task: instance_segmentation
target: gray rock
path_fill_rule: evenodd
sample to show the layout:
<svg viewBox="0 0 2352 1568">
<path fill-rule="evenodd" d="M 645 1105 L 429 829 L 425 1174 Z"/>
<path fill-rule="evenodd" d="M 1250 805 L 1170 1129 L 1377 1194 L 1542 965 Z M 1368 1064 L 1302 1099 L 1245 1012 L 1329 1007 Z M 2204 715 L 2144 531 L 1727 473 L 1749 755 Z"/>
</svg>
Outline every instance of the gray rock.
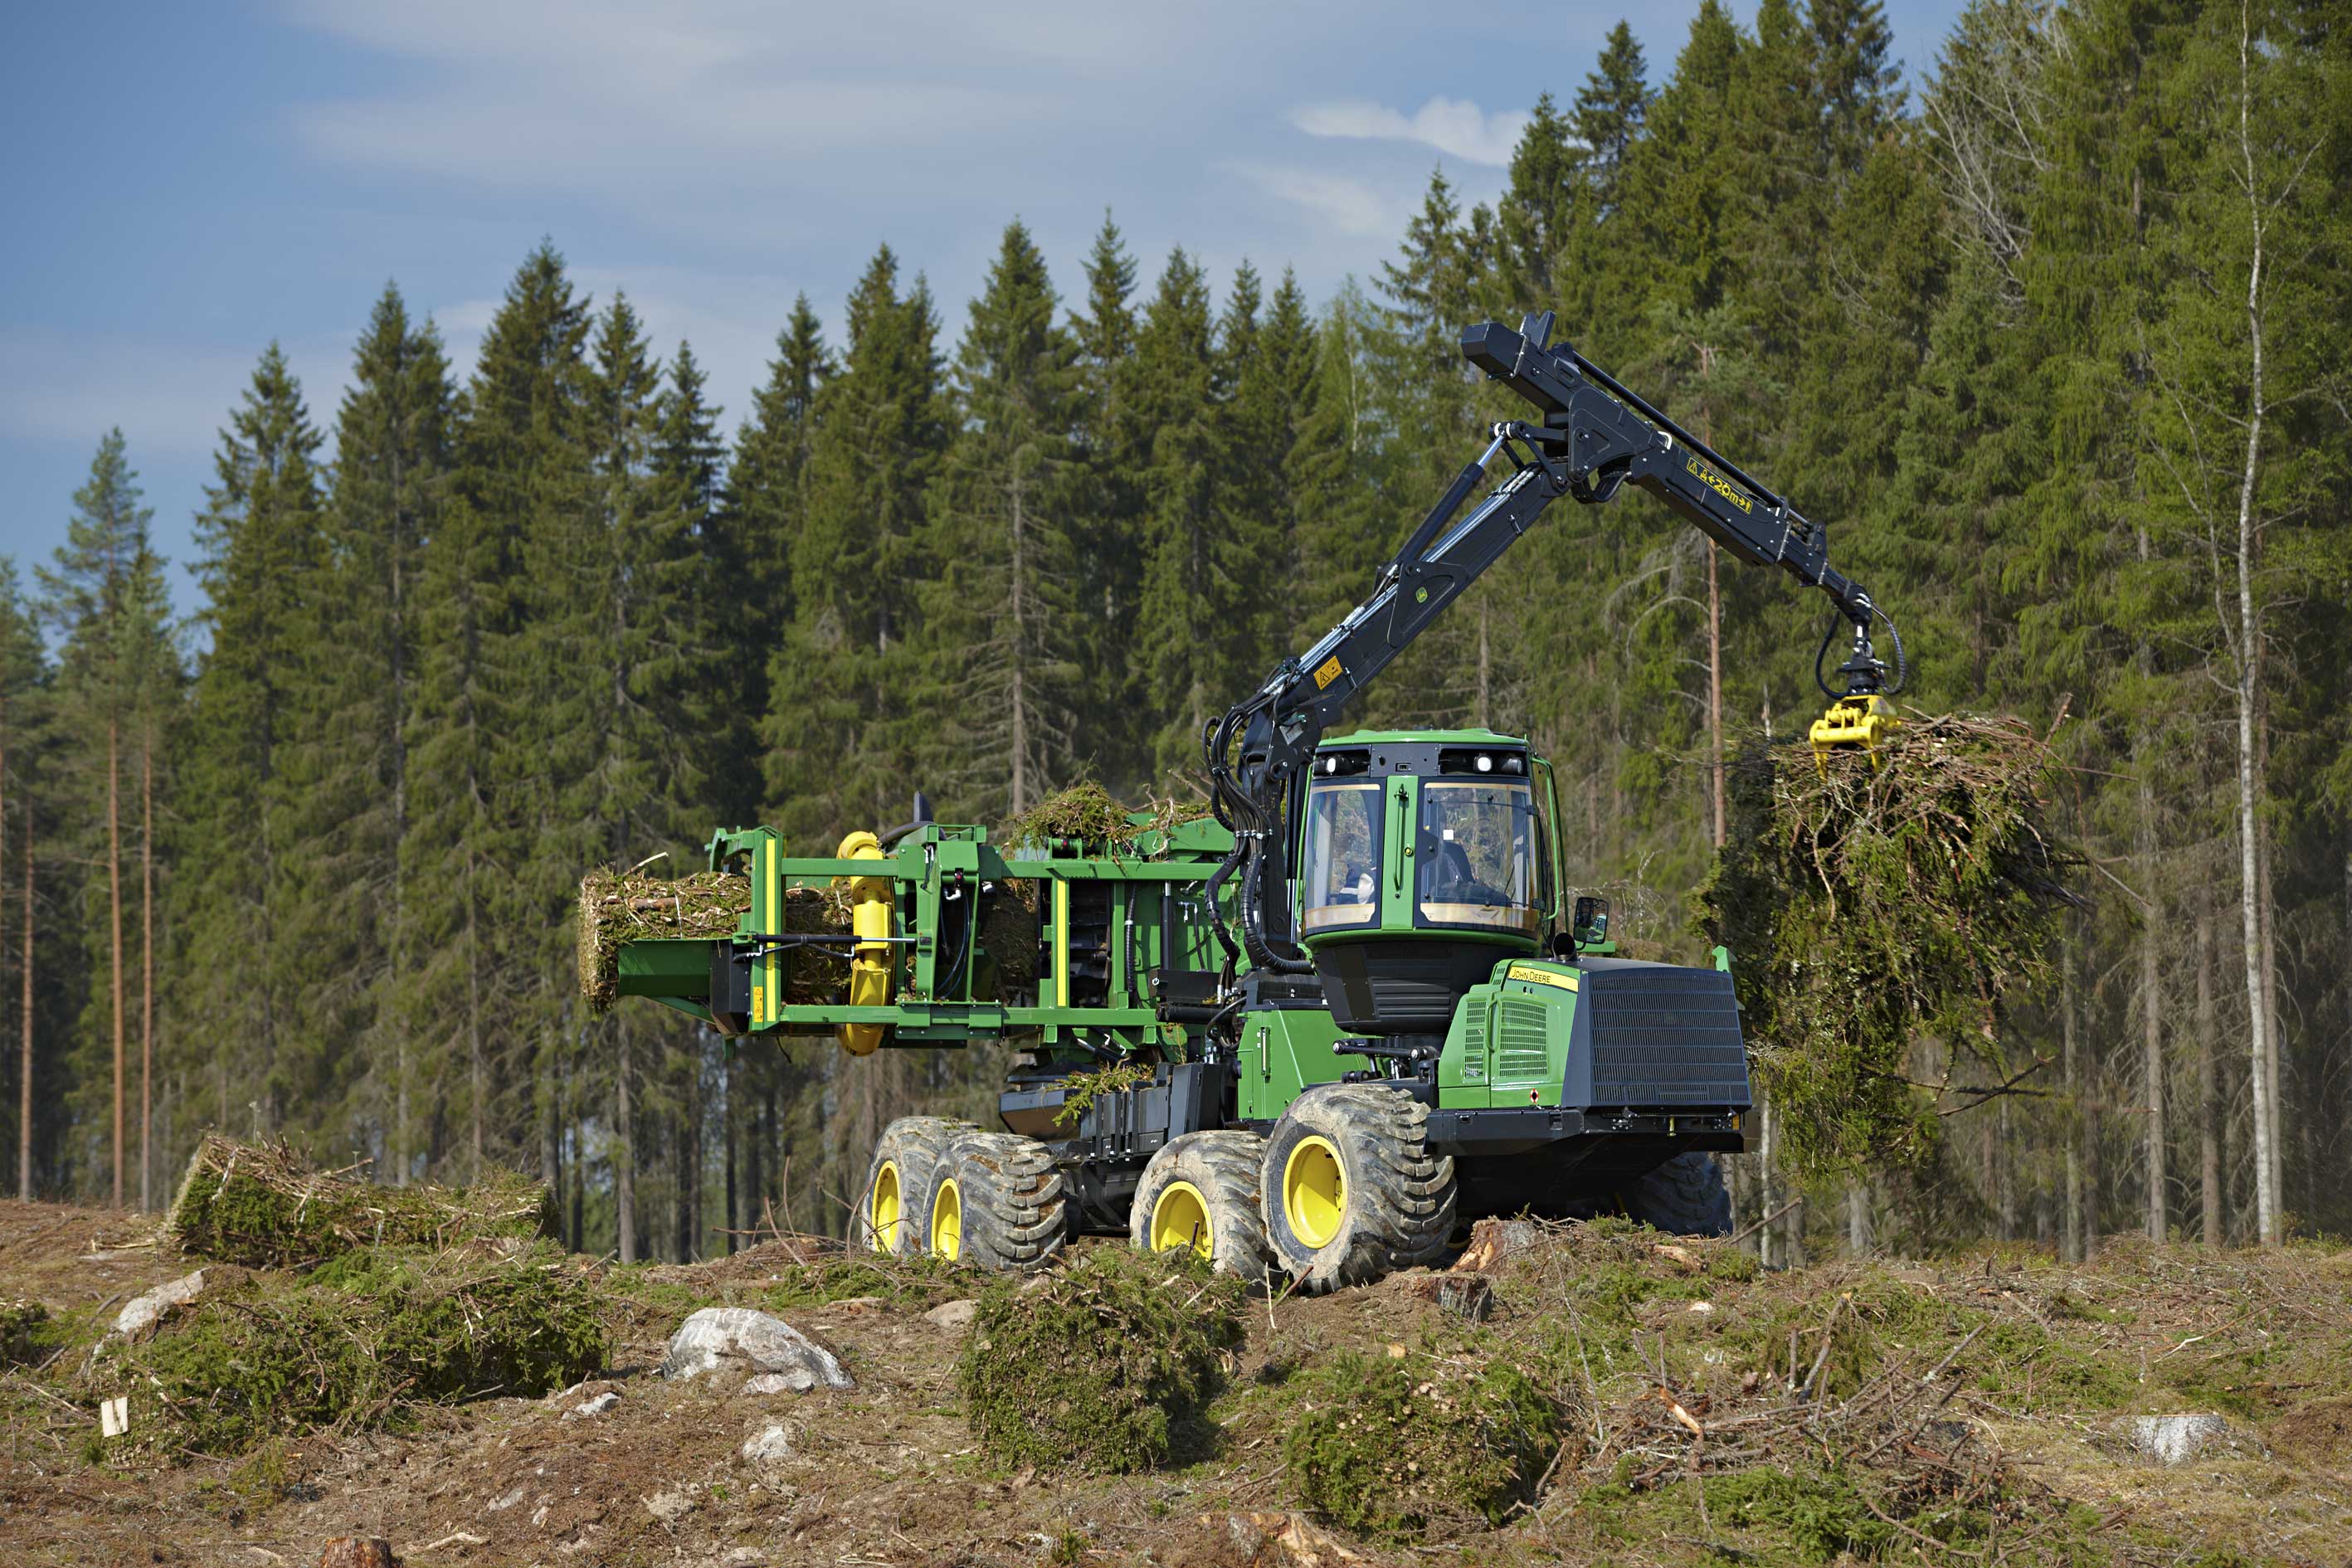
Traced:
<svg viewBox="0 0 2352 1568">
<path fill-rule="evenodd" d="M 754 1396 L 782 1394 L 797 1394 L 810 1392 L 819 1384 L 814 1373 L 806 1368 L 797 1367 L 787 1372 L 758 1373 L 746 1380 L 740 1390 L 742 1394 Z"/>
<path fill-rule="evenodd" d="M 2135 1451 L 2168 1467 L 2178 1467 L 2218 1451 L 2234 1451 L 2250 1446 L 2222 1415 L 2206 1413 L 2136 1417 L 2126 1423 L 2126 1435 Z"/>
<path fill-rule="evenodd" d="M 644 1500 L 644 1506 L 652 1516 L 664 1524 L 672 1524 L 692 1510 L 696 1505 L 694 1500 L 681 1491 L 662 1491 Z"/>
<path fill-rule="evenodd" d="M 526 1489 L 519 1486 L 486 1505 L 486 1512 L 499 1512 L 519 1505 L 526 1497 Z"/>
<path fill-rule="evenodd" d="M 792 1458 L 793 1450 L 789 1434 L 782 1426 L 771 1423 L 756 1435 L 745 1441 L 740 1449 L 741 1458 L 748 1463 L 768 1463 L 783 1461 Z"/>
<path fill-rule="evenodd" d="M 706 1308 L 690 1315 L 669 1342 L 660 1374 L 671 1379 L 688 1379 L 719 1368 L 781 1376 L 785 1381 L 761 1392 L 804 1391 L 820 1386 L 845 1390 L 855 1384 L 835 1356 L 788 1324 L 769 1314 L 747 1308 Z"/>
<path fill-rule="evenodd" d="M 567 1421 L 597 1417 L 610 1411 L 620 1402 L 621 1394 L 616 1391 L 608 1390 L 565 1411 L 560 1419 Z"/>
<path fill-rule="evenodd" d="M 940 1327 L 947 1329 L 967 1329 L 976 1318 L 977 1303 L 975 1300 L 965 1299 L 949 1301 L 932 1309 L 925 1313 L 926 1320 Z"/>
<path fill-rule="evenodd" d="M 183 1278 L 157 1287 L 131 1300 L 121 1310 L 112 1331 L 127 1337 L 135 1337 L 147 1331 L 173 1309 L 195 1301 L 207 1287 L 206 1271 L 200 1269 Z"/>
</svg>

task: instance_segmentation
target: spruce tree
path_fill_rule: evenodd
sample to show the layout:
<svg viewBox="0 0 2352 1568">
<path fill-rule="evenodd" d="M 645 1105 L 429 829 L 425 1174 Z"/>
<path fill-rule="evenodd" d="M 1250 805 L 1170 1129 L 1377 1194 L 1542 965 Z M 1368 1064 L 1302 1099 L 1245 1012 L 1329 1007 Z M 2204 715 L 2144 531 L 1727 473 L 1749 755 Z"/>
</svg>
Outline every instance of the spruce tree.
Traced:
<svg viewBox="0 0 2352 1568">
<path fill-rule="evenodd" d="M 1152 438 L 1125 398 L 1129 385 L 1126 366 L 1136 351 L 1138 322 L 1131 304 L 1138 270 L 1108 210 L 1083 267 L 1087 287 L 1083 309 L 1069 318 L 1081 393 L 1076 437 L 1088 501 L 1087 524 L 1079 531 L 1077 562 L 1082 656 L 1089 690 L 1082 710 L 1097 765 L 1110 779 L 1131 778 L 1148 772 L 1150 725 L 1139 710 L 1140 668 L 1130 633 L 1141 593 L 1141 469 Z"/>
<path fill-rule="evenodd" d="M 792 545 L 794 620 L 770 660 L 770 704 L 762 729 L 771 817 L 795 845 L 828 851 L 851 824 L 896 822 L 907 792 L 908 715 L 899 697 L 908 640 L 916 630 L 923 498 L 949 435 L 930 296 L 922 283 L 901 294 L 897 257 L 886 246 L 877 253 L 850 300 L 844 365 L 821 392 L 803 489 L 803 520 Z"/>
<path fill-rule="evenodd" d="M 1507 188 L 1498 202 L 1500 291 L 1511 309 L 1523 313 L 1554 307 L 1553 271 L 1568 241 L 1578 189 L 1580 159 L 1570 119 L 1559 112 L 1550 93 L 1541 93 L 1512 155 Z"/>
<path fill-rule="evenodd" d="M 340 1098 L 339 1076 L 352 1066 L 311 1029 L 317 944 L 298 939 L 316 912 L 304 905 L 309 834 L 302 776 L 288 767 L 318 706 L 314 693 L 328 563 L 317 451 L 321 443 L 282 353 L 270 346 L 224 434 L 205 508 L 197 520 L 198 579 L 205 599 L 197 619 L 210 637 L 194 679 L 183 807 L 186 871 L 176 885 L 189 975 L 182 1028 L 194 1049 L 225 1065 L 265 1129 L 316 1132 L 311 1115 Z"/>
<path fill-rule="evenodd" d="M 1055 319 L 1056 302 L 1043 256 L 1018 221 L 1007 226 L 983 294 L 974 300 L 956 362 L 960 427 L 930 500 L 921 689 L 936 705 L 936 725 L 926 742 L 919 777 L 970 820 L 997 821 L 1027 809 L 1095 761 L 1084 726 L 1087 714 L 1077 567 L 1083 488 L 1074 440 L 1081 397 L 1076 343 Z"/>
<path fill-rule="evenodd" d="M 328 589 L 320 603 L 321 703 L 294 743 L 314 796 L 313 826 L 316 877 L 310 893 L 329 927 L 349 943 L 349 972 L 359 981 L 351 1020 L 373 1084 L 372 1117 L 383 1126 L 388 1180 L 409 1181 L 417 1153 L 412 1097 L 428 1084 L 438 1112 L 457 1066 L 422 1042 L 447 1037 L 422 1027 L 412 982 L 422 953 L 414 931 L 420 900 L 430 900 L 433 889 L 411 884 L 402 859 L 417 786 L 410 751 L 424 648 L 424 560 L 446 504 L 455 414 L 447 360 L 433 324 L 413 321 L 396 287 L 387 285 L 354 352 L 352 384 L 338 413 L 327 523 L 330 539 Z"/>
</svg>

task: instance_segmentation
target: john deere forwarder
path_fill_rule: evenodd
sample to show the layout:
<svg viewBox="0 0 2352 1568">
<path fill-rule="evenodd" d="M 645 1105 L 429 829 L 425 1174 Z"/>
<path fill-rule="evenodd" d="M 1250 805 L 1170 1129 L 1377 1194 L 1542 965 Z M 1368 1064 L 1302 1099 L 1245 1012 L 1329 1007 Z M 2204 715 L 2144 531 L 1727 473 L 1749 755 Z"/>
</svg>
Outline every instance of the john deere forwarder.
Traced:
<svg viewBox="0 0 2352 1568">
<path fill-rule="evenodd" d="M 1598 505 L 1629 483 L 1649 490 L 1740 559 L 1780 564 L 1836 607 L 1814 673 L 1843 626 L 1853 645 L 1813 745 L 1868 747 L 1889 724 L 1887 672 L 1872 649 L 1873 600 L 1828 564 L 1825 531 L 1567 345 L 1549 345 L 1549 313 L 1465 331 L 1464 355 L 1539 409 L 1539 423 L 1505 422 L 1381 572 L 1372 595 L 1204 732 L 1214 818 L 1144 830 L 1126 847 L 1071 841 L 1001 849 L 982 827 L 918 820 L 883 834 L 853 833 L 834 858 L 787 858 L 765 827 L 717 833 L 709 864 L 751 879 L 751 909 L 731 939 L 634 942 L 621 949 L 620 987 L 706 1019 L 730 1036 L 804 1034 L 829 1026 L 848 1051 L 1000 1040 L 1024 1045 L 1000 1100 L 1001 1131 L 922 1116 L 892 1122 L 875 1150 L 855 1229 L 866 1245 L 1003 1268 L 1037 1265 L 1078 1232 L 1124 1232 L 1145 1248 L 1187 1247 L 1248 1276 L 1281 1269 L 1312 1290 L 1435 1259 L 1461 1222 L 1481 1213 L 1624 1211 L 1672 1229 L 1722 1232 L 1729 1211 L 1715 1154 L 1739 1151 L 1751 1090 L 1727 955 L 1707 970 L 1615 958 L 1600 900 L 1564 900 L 1552 771 L 1523 741 L 1485 731 L 1327 733 L 1350 700 L 1561 496 Z M 837 881 L 851 889 L 852 933 L 786 933 L 784 889 Z M 1036 978 L 1014 984 L 982 939 L 1011 919 L 1036 931 Z M 846 979 L 840 1005 L 788 1003 L 786 976 L 802 963 Z M 1463 516 L 1498 457 L 1513 470 Z"/>
</svg>

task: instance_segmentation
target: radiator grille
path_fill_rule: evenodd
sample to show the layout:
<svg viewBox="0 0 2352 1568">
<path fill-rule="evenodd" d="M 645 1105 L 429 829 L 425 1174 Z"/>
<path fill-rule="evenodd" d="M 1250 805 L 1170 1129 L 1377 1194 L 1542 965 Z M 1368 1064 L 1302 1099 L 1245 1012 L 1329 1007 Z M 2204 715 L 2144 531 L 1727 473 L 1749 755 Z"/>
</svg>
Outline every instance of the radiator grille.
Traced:
<svg viewBox="0 0 2352 1568">
<path fill-rule="evenodd" d="M 1548 1027 L 1549 1010 L 1540 1001 L 1507 995 L 1497 1005 L 1496 1023 L 1496 1080 L 1499 1082 L 1537 1082 L 1547 1079 L 1549 1067 Z"/>
<path fill-rule="evenodd" d="M 1586 973 L 1582 1004 L 1589 1008 L 1593 1066 L 1592 1101 L 1602 1106 L 1746 1105 L 1749 1100 L 1745 1053 L 1730 976 L 1717 971 L 1667 966 L 1643 967 Z"/>
</svg>

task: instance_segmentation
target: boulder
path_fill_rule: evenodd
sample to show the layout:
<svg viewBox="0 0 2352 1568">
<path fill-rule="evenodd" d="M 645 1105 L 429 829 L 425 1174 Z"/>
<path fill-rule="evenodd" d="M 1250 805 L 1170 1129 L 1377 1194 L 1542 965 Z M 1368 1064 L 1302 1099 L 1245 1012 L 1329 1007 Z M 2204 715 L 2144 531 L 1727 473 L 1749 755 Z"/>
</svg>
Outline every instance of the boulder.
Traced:
<svg viewBox="0 0 2352 1568">
<path fill-rule="evenodd" d="M 200 1269 L 180 1279 L 154 1288 L 126 1303 L 116 1319 L 112 1332 L 133 1339 L 152 1330 L 171 1310 L 194 1302 L 208 1288 L 210 1270 Z"/>
<path fill-rule="evenodd" d="M 845 1390 L 855 1385 L 834 1354 L 774 1316 L 749 1308 L 705 1308 L 689 1316 L 669 1341 L 660 1372 L 664 1377 L 684 1380 L 722 1368 L 754 1374 L 771 1374 L 781 1380 L 757 1392 L 805 1392 L 821 1386 Z"/>
<path fill-rule="evenodd" d="M 564 1421 L 593 1418 L 604 1415 L 620 1403 L 621 1395 L 617 1391 L 607 1390 L 564 1411 L 561 1418 Z"/>
<path fill-rule="evenodd" d="M 2178 1467 L 2219 1452 L 2260 1451 L 2260 1444 L 2242 1436 L 2224 1417 L 2210 1412 L 2135 1417 L 2125 1423 L 2125 1434 L 2136 1452 L 2168 1467 Z"/>
<path fill-rule="evenodd" d="M 789 1435 L 782 1426 L 771 1423 L 743 1443 L 740 1451 L 743 1461 L 753 1464 L 780 1462 L 790 1458 L 793 1453 Z"/>
<path fill-rule="evenodd" d="M 941 1328 L 953 1330 L 969 1328 L 976 1317 L 978 1301 L 970 1298 L 949 1301 L 930 1310 L 924 1314 L 927 1321 Z"/>
<path fill-rule="evenodd" d="M 674 1523 L 694 1509 L 697 1504 L 691 1497 L 679 1490 L 665 1490 L 644 1500 L 644 1508 L 658 1521 L 665 1524 Z"/>
</svg>

